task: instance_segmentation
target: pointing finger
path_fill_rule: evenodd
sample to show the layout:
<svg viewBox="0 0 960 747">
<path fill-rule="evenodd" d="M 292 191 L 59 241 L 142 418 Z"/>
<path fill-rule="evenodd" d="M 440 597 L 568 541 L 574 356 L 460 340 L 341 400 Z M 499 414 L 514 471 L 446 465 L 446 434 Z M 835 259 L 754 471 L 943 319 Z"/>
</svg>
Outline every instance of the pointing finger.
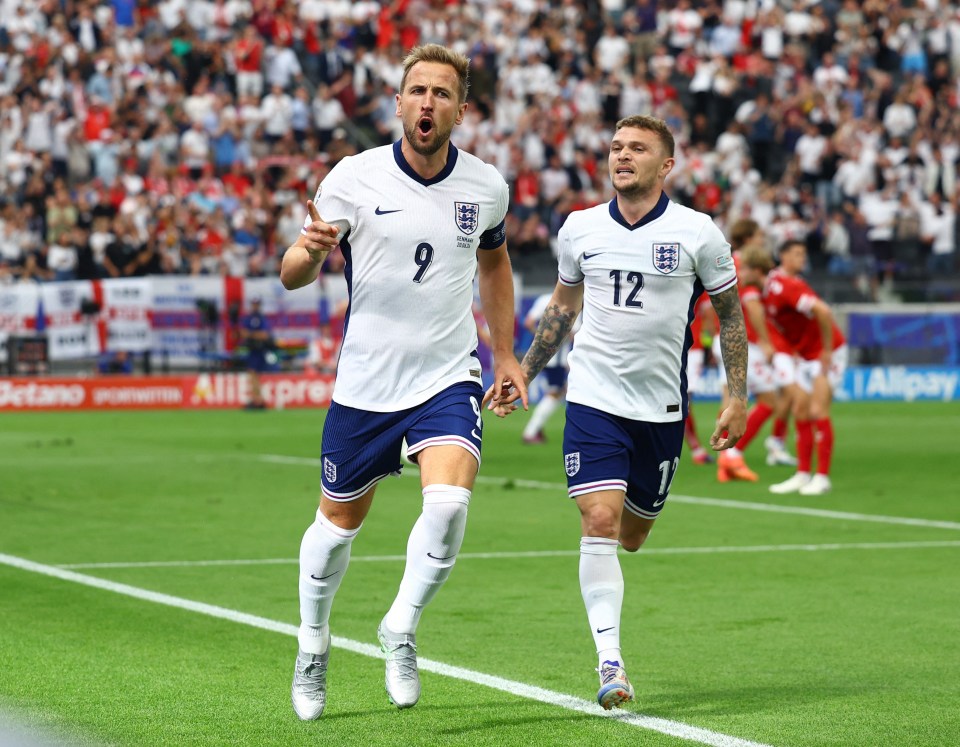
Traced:
<svg viewBox="0 0 960 747">
<path fill-rule="evenodd" d="M 315 204 L 312 200 L 308 200 L 307 207 L 310 219 L 314 223 L 325 223 L 321 217 L 317 209 Z M 333 225 L 325 224 L 325 228 L 322 232 L 332 237 L 336 237 L 339 232 L 339 228 Z"/>
</svg>

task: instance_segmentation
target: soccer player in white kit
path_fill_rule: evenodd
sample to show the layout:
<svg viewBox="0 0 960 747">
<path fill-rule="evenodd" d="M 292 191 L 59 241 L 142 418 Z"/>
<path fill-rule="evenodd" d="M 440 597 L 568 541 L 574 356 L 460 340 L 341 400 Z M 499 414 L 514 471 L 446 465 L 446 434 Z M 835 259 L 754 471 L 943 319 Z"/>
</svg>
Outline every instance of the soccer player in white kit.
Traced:
<svg viewBox="0 0 960 747">
<path fill-rule="evenodd" d="M 559 233 L 559 281 L 521 366 L 526 383 L 533 379 L 557 350 L 582 309 L 582 325 L 571 353 L 563 454 L 569 494 L 581 512 L 580 587 L 598 654 L 600 685 L 597 700 L 607 710 L 632 699 L 634 691 L 626 675 L 620 640 L 620 621 L 624 584 L 617 553 L 618 545 L 632 553 L 642 546 L 666 500 L 679 463 L 688 404 L 685 375 L 685 356 L 692 342 L 689 326 L 697 298 L 706 289 L 717 312 L 730 398 L 709 441 L 714 451 L 731 448 L 745 431 L 747 340 L 730 246 L 709 216 L 671 202 L 662 188 L 674 164 L 674 140 L 665 122 L 651 117 L 635 116 L 618 121 L 607 162 L 617 197 L 609 203 L 571 213 Z M 488 407 L 503 417 L 512 410 L 521 390 L 497 392 L 487 391 Z"/>
<path fill-rule="evenodd" d="M 323 428 L 320 508 L 301 541 L 299 582 L 301 621 L 292 691 L 293 709 L 303 721 L 319 718 L 325 706 L 330 639 L 329 617 L 333 599 L 347 569 L 352 542 L 370 508 L 378 481 L 401 470 L 401 444 L 406 439 L 409 457 L 420 465 L 424 510 L 410 533 L 406 566 L 396 600 L 381 622 L 377 634 L 386 656 L 385 683 L 389 700 L 401 709 L 415 705 L 420 695 L 415 632 L 423 609 L 450 574 L 463 539 L 468 504 L 481 457 L 481 364 L 476 356 L 477 332 L 472 310 L 474 276 L 479 272 L 479 294 L 492 339 L 496 393 L 506 381 L 523 381 L 513 350 L 514 306 L 512 273 L 505 241 L 504 220 L 508 204 L 508 187 L 495 168 L 454 147 L 449 140 L 453 127 L 461 123 L 466 107 L 469 59 L 437 44 L 414 48 L 406 58 L 395 112 L 403 121 L 403 136 L 398 142 L 343 159 L 327 174 L 309 205 L 301 236 L 282 258 L 281 281 L 290 290 L 313 282 L 328 252 L 339 243 L 345 258 L 350 299 L 332 403 Z"/>
</svg>

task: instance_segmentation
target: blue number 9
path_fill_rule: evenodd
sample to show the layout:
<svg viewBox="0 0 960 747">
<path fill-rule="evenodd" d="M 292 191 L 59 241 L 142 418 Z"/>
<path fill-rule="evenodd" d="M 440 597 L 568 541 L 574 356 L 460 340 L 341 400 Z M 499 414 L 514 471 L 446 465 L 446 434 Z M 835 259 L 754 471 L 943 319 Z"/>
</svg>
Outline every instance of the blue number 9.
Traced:
<svg viewBox="0 0 960 747">
<path fill-rule="evenodd" d="M 432 246 L 428 243 L 424 242 L 419 244 L 416 249 L 414 257 L 415 263 L 419 268 L 412 280 L 416 283 L 420 283 L 429 267 L 432 262 L 434 251 Z"/>
</svg>

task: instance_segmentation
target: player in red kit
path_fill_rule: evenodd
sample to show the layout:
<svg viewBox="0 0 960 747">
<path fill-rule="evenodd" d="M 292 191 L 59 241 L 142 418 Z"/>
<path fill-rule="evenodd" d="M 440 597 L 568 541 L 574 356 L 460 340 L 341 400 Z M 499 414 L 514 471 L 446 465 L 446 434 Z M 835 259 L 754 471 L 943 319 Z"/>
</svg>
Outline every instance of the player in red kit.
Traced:
<svg viewBox="0 0 960 747">
<path fill-rule="evenodd" d="M 741 258 L 741 269 L 744 282 L 763 285 L 763 299 L 765 310 L 772 323 L 796 351 L 798 358 L 796 395 L 792 403 L 792 411 L 796 421 L 798 469 L 795 475 L 783 482 L 770 486 L 770 491 L 776 493 L 800 492 L 805 495 L 821 495 L 830 491 L 831 484 L 829 476 L 834 440 L 830 411 L 834 388 L 840 383 L 847 363 L 848 352 L 843 334 L 836 324 L 829 308 L 799 275 L 806 262 L 806 247 L 802 242 L 788 241 L 780 249 L 781 269 L 771 273 L 772 260 L 766 252 L 752 250 L 744 252 Z M 817 472 L 811 475 L 815 444 L 817 455 Z"/>
<path fill-rule="evenodd" d="M 733 248 L 733 257 L 738 273 L 738 290 L 744 315 L 748 342 L 748 370 L 747 379 L 748 391 L 757 401 L 748 414 L 746 431 L 735 447 L 720 454 L 718 460 L 718 482 L 734 480 L 757 481 L 758 475 L 746 465 L 743 453 L 764 424 L 779 408 L 784 412 L 790 407 L 779 391 L 793 382 L 793 352 L 777 330 L 769 325 L 763 307 L 760 287 L 745 283 L 740 275 L 740 256 L 742 251 L 751 247 L 763 250 L 765 236 L 759 224 L 749 219 L 741 219 L 730 228 L 730 241 Z M 792 457 L 781 450 L 767 455 L 769 464 L 791 463 Z M 713 352 L 718 361 L 722 359 L 722 353 L 715 344 Z M 727 394 L 725 380 L 721 412 L 726 403 Z M 787 406 L 779 405 L 782 398 Z"/>
</svg>

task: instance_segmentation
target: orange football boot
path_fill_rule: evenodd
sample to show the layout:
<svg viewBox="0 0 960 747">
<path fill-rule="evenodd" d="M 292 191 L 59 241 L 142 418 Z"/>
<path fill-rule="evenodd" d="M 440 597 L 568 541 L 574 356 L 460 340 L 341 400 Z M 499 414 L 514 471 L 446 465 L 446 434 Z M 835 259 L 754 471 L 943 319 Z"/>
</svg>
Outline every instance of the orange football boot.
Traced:
<svg viewBox="0 0 960 747">
<path fill-rule="evenodd" d="M 731 480 L 738 480 L 754 482 L 758 481 L 758 475 L 747 466 L 742 456 L 735 456 L 723 451 L 719 456 L 718 461 L 718 482 L 727 482 Z"/>
</svg>

